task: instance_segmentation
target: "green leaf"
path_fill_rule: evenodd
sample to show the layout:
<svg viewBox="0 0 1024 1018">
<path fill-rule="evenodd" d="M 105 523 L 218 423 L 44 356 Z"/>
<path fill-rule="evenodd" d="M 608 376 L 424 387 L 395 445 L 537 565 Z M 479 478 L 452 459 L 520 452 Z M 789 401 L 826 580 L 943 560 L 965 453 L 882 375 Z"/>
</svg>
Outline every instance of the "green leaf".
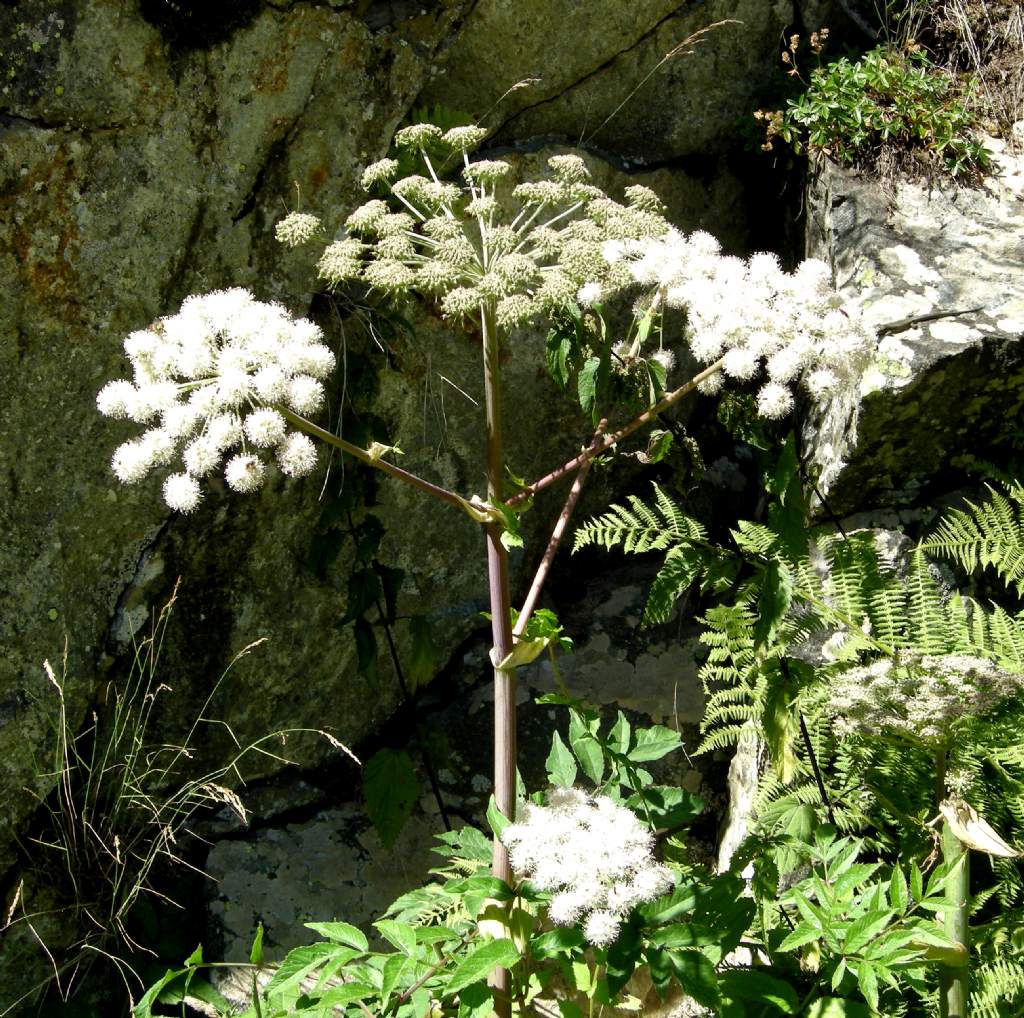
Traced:
<svg viewBox="0 0 1024 1018">
<path fill-rule="evenodd" d="M 667 952 L 675 975 L 684 991 L 700 1004 L 713 1009 L 718 1003 L 719 999 L 718 979 L 713 965 L 702 952 L 690 950 Z"/>
<path fill-rule="evenodd" d="M 456 968 L 445 988 L 445 994 L 450 995 L 472 984 L 485 979 L 496 968 L 509 968 L 519 960 L 519 952 L 511 939 L 498 939 L 486 943 L 472 951 Z"/>
<path fill-rule="evenodd" d="M 669 550 L 663 563 L 650 586 L 642 620 L 642 626 L 661 624 L 667 621 L 676 602 L 691 586 L 698 576 L 703 566 L 703 559 L 693 548 L 686 546 L 677 546 Z"/>
<path fill-rule="evenodd" d="M 604 772 L 605 762 L 602 748 L 591 729 L 589 723 L 585 723 L 579 711 L 571 710 L 570 717 L 569 739 L 573 752 L 587 777 L 595 784 L 600 784 Z"/>
<path fill-rule="evenodd" d="M 494 1011 L 494 1001 L 491 991 L 484 982 L 478 982 L 463 989 L 459 994 L 460 1005 L 458 1014 L 458 1018 L 490 1018 Z"/>
<path fill-rule="evenodd" d="M 625 925 L 618 936 L 607 950 L 605 963 L 606 969 L 605 975 L 609 996 L 614 998 L 629 980 L 642 957 L 642 944 L 635 926 Z"/>
<path fill-rule="evenodd" d="M 149 988 L 132 1010 L 133 1018 L 153 1018 L 151 1007 L 157 1002 L 162 992 L 172 983 L 194 969 L 189 968 L 167 970 L 163 976 Z"/>
<path fill-rule="evenodd" d="M 859 966 L 857 976 L 860 989 L 871 1008 L 877 1011 L 878 1007 L 878 989 L 877 972 L 875 968 L 870 962 L 862 961 Z"/>
<path fill-rule="evenodd" d="M 261 921 L 257 927 L 249 957 L 250 962 L 257 966 L 262 965 L 263 955 L 263 944 L 264 928 Z"/>
<path fill-rule="evenodd" d="M 799 1003 L 796 991 L 785 981 L 754 969 L 733 969 L 720 973 L 719 978 L 720 988 L 724 995 L 735 1000 L 750 1000 L 773 1005 L 785 1014 L 795 1014 Z"/>
<path fill-rule="evenodd" d="M 632 810 L 645 818 L 649 818 L 652 825 L 655 829 L 677 828 L 703 813 L 704 803 L 696 796 L 679 786 L 648 786 L 639 793 L 635 793 L 626 800 L 626 805 Z"/>
<path fill-rule="evenodd" d="M 425 616 L 415 615 L 407 619 L 411 644 L 405 670 L 412 690 L 425 685 L 432 679 L 439 669 L 441 654 L 433 638 L 433 627 Z"/>
<path fill-rule="evenodd" d="M 326 1009 L 341 1006 L 354 1001 L 364 999 L 376 995 L 378 991 L 373 987 L 364 983 L 354 982 L 348 982 L 342 985 L 327 990 L 317 1001 L 317 1006 Z M 400 958 L 404 962 L 408 959 Z"/>
<path fill-rule="evenodd" d="M 356 927 L 344 922 L 313 922 L 303 924 L 326 939 L 355 948 L 359 951 L 364 952 L 368 950 L 368 942 L 366 936 Z"/>
<path fill-rule="evenodd" d="M 635 763 L 658 760 L 682 746 L 682 741 L 678 732 L 661 725 L 655 725 L 647 728 L 637 729 L 635 733 L 635 745 L 627 755 L 630 760 Z"/>
<path fill-rule="evenodd" d="M 871 1018 L 871 1013 L 869 1008 L 861 1002 L 840 998 L 829 997 L 816 999 L 809 1007 L 806 1013 L 806 1018 Z"/>
<path fill-rule="evenodd" d="M 383 919 L 373 923 L 383 937 L 405 955 L 410 956 L 415 955 L 417 943 L 415 930 L 409 925 L 390 919 Z"/>
<path fill-rule="evenodd" d="M 559 733 L 555 731 L 552 738 L 551 749 L 546 761 L 546 767 L 549 780 L 552 785 L 563 787 L 570 787 L 574 784 L 577 774 L 577 767 L 573 756 L 563 742 Z"/>
<path fill-rule="evenodd" d="M 579 374 L 578 383 L 578 394 L 580 406 L 586 415 L 596 422 L 597 412 L 597 392 L 598 382 L 601 366 L 601 359 L 597 357 L 589 357 Z"/>
<path fill-rule="evenodd" d="M 700 947 L 720 942 L 721 936 L 719 932 L 703 925 L 688 921 L 659 927 L 649 933 L 648 940 L 662 949 L 670 949 Z"/>
<path fill-rule="evenodd" d="M 894 917 L 894 912 L 887 911 L 870 911 L 851 922 L 843 941 L 843 954 L 854 954 L 861 950 L 865 945 L 887 927 Z"/>
<path fill-rule="evenodd" d="M 492 794 L 489 799 L 486 816 L 490 827 L 494 835 L 500 838 L 505 828 L 513 822 L 501 813 Z"/>
<path fill-rule="evenodd" d="M 791 931 L 778 946 L 777 951 L 786 952 L 792 951 L 809 943 L 821 939 L 822 932 L 820 927 L 807 922 L 804 922 Z"/>
<path fill-rule="evenodd" d="M 609 734 L 608 739 L 609 748 L 614 752 L 625 755 L 631 746 L 632 731 L 630 723 L 622 712 L 618 710 L 616 721 Z"/>
<path fill-rule="evenodd" d="M 399 982 L 406 968 L 416 963 L 404 954 L 393 954 L 386 959 L 381 970 L 381 980 L 380 999 L 381 1007 L 385 1008 L 395 987 Z"/>
<path fill-rule="evenodd" d="M 760 594 L 758 600 L 758 616 L 754 628 L 755 646 L 765 646 L 774 642 L 778 629 L 791 605 L 794 585 L 791 571 L 778 559 L 772 559 L 762 574 Z"/>
<path fill-rule="evenodd" d="M 376 637 L 373 627 L 367 619 L 361 617 L 355 620 L 354 632 L 357 654 L 357 672 L 372 685 L 377 685 L 379 677 L 378 670 L 378 657 Z"/>
<path fill-rule="evenodd" d="M 410 756 L 404 751 L 386 748 L 380 750 L 366 761 L 363 770 L 363 793 L 367 813 L 379 835 L 384 847 L 390 849 L 408 818 L 419 795 L 419 785 Z"/>
<path fill-rule="evenodd" d="M 569 379 L 568 362 L 572 347 L 572 340 L 570 336 L 559 330 L 553 330 L 548 332 L 546 340 L 546 360 L 549 373 L 558 386 L 563 390 L 567 387 Z"/>
<path fill-rule="evenodd" d="M 295 949 L 289 952 L 270 981 L 265 988 L 266 994 L 281 993 L 293 988 L 297 988 L 310 973 L 327 963 L 339 950 L 338 946 L 332 943 L 318 943 Z"/>
<path fill-rule="evenodd" d="M 912 898 L 916 902 L 920 902 L 924 896 L 922 872 L 916 863 L 912 862 L 910 874 L 910 890 Z"/>
<path fill-rule="evenodd" d="M 531 941 L 531 953 L 535 958 L 542 959 L 552 957 L 561 954 L 570 954 L 574 951 L 584 948 L 586 943 L 580 929 L 574 927 L 557 927 L 537 937 Z"/>
</svg>

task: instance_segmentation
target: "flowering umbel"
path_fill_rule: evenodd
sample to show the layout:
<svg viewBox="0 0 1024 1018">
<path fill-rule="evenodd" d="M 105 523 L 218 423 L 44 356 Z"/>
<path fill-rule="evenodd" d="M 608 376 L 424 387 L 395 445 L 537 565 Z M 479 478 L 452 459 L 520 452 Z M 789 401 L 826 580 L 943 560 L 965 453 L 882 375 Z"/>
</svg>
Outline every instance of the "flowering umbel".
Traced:
<svg viewBox="0 0 1024 1018">
<path fill-rule="evenodd" d="M 771 420 L 787 415 L 794 406 L 793 385 L 800 380 L 811 396 L 819 400 L 838 388 L 857 384 L 875 349 L 875 338 L 856 305 L 846 302 L 832 287 L 829 267 L 819 260 L 807 259 L 792 273 L 784 272 L 775 254 L 757 253 L 746 261 L 722 254 L 718 242 L 709 234 L 698 230 L 687 237 L 672 228 L 659 238 L 605 245 L 604 256 L 614 264 L 624 263 L 634 280 L 649 291 L 640 309 L 665 306 L 686 311 L 686 341 L 696 361 L 707 366 L 723 357 L 722 372 L 711 376 L 700 387 L 711 394 L 723 386 L 723 375 L 741 382 L 768 375 L 757 395 L 758 414 Z"/>
<path fill-rule="evenodd" d="M 591 796 L 576 788 L 556 788 L 548 795 L 548 806 L 526 805 L 520 820 L 503 830 L 502 839 L 508 849 L 513 870 L 529 879 L 539 890 L 553 893 L 548 909 L 551 920 L 560 926 L 582 922 L 585 936 L 594 946 L 607 947 L 617 938 L 621 923 L 631 908 L 665 894 L 675 883 L 671 869 L 653 860 L 653 835 L 630 810 L 605 796 Z"/>
<path fill-rule="evenodd" d="M 137 483 L 156 467 L 169 465 L 180 456 L 184 469 L 167 477 L 162 490 L 168 507 L 187 513 L 198 507 L 202 497 L 200 480 L 215 472 L 225 460 L 224 478 L 231 489 L 248 493 L 261 487 L 271 453 L 284 474 L 299 478 L 314 469 L 318 453 L 307 435 L 289 429 L 284 413 L 309 414 L 317 410 L 326 398 L 322 380 L 334 370 L 335 356 L 322 342 L 320 328 L 306 319 L 293 319 L 281 305 L 259 302 L 245 289 L 235 288 L 188 298 L 176 315 L 160 319 L 149 328 L 131 333 L 123 344 L 135 378 L 108 382 L 99 392 L 96 405 L 103 414 L 150 426 L 141 437 L 124 443 L 113 453 L 113 473 L 124 483 Z"/>
<path fill-rule="evenodd" d="M 982 715 L 1010 697 L 1019 695 L 1024 683 L 1024 676 L 1006 671 L 988 659 L 961 654 L 915 656 L 903 653 L 894 658 L 881 658 L 867 665 L 847 669 L 839 674 L 830 686 L 826 709 L 835 719 L 837 730 L 842 734 L 858 733 L 872 735 L 882 729 L 917 742 L 945 741 L 960 720 Z"/>
</svg>

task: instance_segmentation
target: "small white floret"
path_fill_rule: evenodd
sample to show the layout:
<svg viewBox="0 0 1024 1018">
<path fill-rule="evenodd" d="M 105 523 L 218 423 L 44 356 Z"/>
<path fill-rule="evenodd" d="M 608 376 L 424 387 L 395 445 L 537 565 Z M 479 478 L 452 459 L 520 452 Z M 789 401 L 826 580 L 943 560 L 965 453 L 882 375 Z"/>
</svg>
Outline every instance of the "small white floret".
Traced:
<svg viewBox="0 0 1024 1018">
<path fill-rule="evenodd" d="M 229 487 L 240 493 L 250 493 L 259 489 L 264 479 L 265 473 L 265 465 L 257 456 L 249 454 L 238 454 L 228 461 L 225 468 L 225 479 Z"/>
<path fill-rule="evenodd" d="M 202 494 L 198 480 L 186 473 L 175 473 L 166 479 L 163 486 L 163 492 L 165 503 L 173 510 L 188 514 L 195 510 L 201 502 Z"/>
<path fill-rule="evenodd" d="M 245 418 L 244 427 L 245 434 L 252 443 L 259 448 L 268 448 L 278 445 L 284 438 L 287 426 L 284 418 L 278 411 L 268 408 L 262 408 L 252 412 Z"/>
<path fill-rule="evenodd" d="M 277 461 L 282 472 L 288 476 L 296 478 L 309 474 L 315 467 L 317 460 L 317 451 L 315 445 L 308 436 L 295 432 L 288 436 L 277 450 Z"/>
</svg>

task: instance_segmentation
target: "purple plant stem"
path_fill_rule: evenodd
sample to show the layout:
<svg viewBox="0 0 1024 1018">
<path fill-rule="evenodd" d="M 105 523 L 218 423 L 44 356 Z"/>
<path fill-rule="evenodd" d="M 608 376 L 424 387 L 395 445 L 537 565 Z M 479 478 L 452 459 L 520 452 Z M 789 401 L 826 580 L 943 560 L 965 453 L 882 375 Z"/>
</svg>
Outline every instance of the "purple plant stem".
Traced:
<svg viewBox="0 0 1024 1018">
<path fill-rule="evenodd" d="M 580 454 L 527 487 L 507 501 L 507 505 L 517 505 L 538 492 L 548 487 L 620 441 L 651 422 L 660 414 L 694 390 L 701 383 L 722 369 L 724 360 L 720 359 L 696 375 L 689 381 L 672 392 L 617 431 L 592 444 Z"/>
<path fill-rule="evenodd" d="M 518 638 L 522 635 L 536 606 L 571 516 L 577 503 L 591 465 L 591 460 L 587 459 L 581 465 L 559 516 L 554 526 L 546 549 L 536 572 L 513 631 L 513 637 Z M 604 418 L 599 424 L 591 444 L 592 445 L 599 441 L 609 422 Z"/>
<path fill-rule="evenodd" d="M 494 668 L 494 797 L 498 810 L 511 820 L 515 817 L 516 765 L 516 670 L 498 668 L 497 664 L 505 660 L 512 650 L 511 605 L 507 552 L 501 541 L 502 527 L 496 521 L 485 525 L 492 638 L 491 658 Z M 500 351 L 493 301 L 481 306 L 485 398 L 488 499 L 495 505 L 501 502 L 504 462 L 503 458 L 500 380 Z M 511 1013 L 510 974 L 506 969 L 496 969 L 488 980 L 494 996 L 494 1013 L 500 1018 L 509 1018 Z M 512 875 L 507 849 L 496 836 L 493 841 L 492 874 L 511 885 Z"/>
</svg>

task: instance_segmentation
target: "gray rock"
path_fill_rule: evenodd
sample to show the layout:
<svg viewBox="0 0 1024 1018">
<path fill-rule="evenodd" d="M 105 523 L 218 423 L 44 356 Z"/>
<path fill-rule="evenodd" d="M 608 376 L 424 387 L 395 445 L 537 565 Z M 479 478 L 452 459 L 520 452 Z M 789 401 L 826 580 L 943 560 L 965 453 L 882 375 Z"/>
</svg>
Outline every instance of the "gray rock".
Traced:
<svg viewBox="0 0 1024 1018">
<path fill-rule="evenodd" d="M 901 181 L 888 197 L 881 186 L 825 161 L 816 166 L 808 191 L 808 254 L 831 262 L 840 292 L 858 302 L 874 326 L 955 310 L 969 313 L 901 326 L 882 338 L 876 362 L 864 381 L 858 428 L 850 429 L 857 408 L 835 407 L 809 423 L 806 435 L 833 512 L 845 513 L 873 505 L 899 505 L 912 502 L 925 484 L 1024 447 L 1024 435 L 1018 425 L 1024 406 L 1024 234 L 1024 158 L 993 139 L 994 173 L 976 190 L 942 182 L 931 186 Z"/>
<path fill-rule="evenodd" d="M 269 228 L 300 187 L 302 203 L 346 202 L 363 165 L 379 155 L 422 83 L 432 55 L 466 4 L 450 0 L 395 32 L 372 33 L 351 12 L 325 5 L 266 5 L 227 39 L 205 49 L 172 49 L 132 4 L 28 1 L 0 11 L 2 63 L 0 270 L 7 286 L 0 314 L 3 470 L 0 474 L 0 800 L 0 871 L 7 867 L 11 834 L 32 804 L 23 786 L 47 787 L 33 760 L 46 756 L 54 700 L 40 667 L 45 657 L 57 662 L 69 637 L 66 697 L 73 728 L 96 693 L 109 626 L 124 640 L 182 573 L 187 594 L 167 662 L 181 696 L 179 720 L 189 716 L 188 679 L 197 681 L 190 700 L 202 702 L 202 689 L 249 640 L 272 631 L 280 642 L 261 666 L 269 677 L 295 667 L 317 716 L 350 739 L 364 730 L 340 712 L 328 719 L 314 690 L 323 682 L 327 699 L 349 669 L 352 646 L 329 628 L 338 611 L 337 590 L 303 581 L 300 568 L 319 491 L 317 483 L 294 486 L 274 503 L 274 527 L 266 526 L 266 506 L 213 499 L 200 522 L 169 521 L 153 483 L 132 490 L 114 485 L 107 466 L 110 452 L 131 430 L 100 418 L 92 405 L 97 387 L 123 370 L 119 346 L 124 334 L 174 310 L 185 294 L 231 284 L 252 286 L 262 298 L 285 297 L 296 311 L 311 277 L 307 260 L 282 256 Z M 295 719 L 283 692 L 239 723 L 244 737 Z M 230 695 L 239 704 L 253 701 L 244 670 Z M 314 644 L 307 637 L 315 626 L 325 636 Z M 259 595 L 274 586 L 281 597 Z"/>
<path fill-rule="evenodd" d="M 631 159 L 649 161 L 698 154 L 703 158 L 735 145 L 737 122 L 751 111 L 757 91 L 777 71 L 779 34 L 794 20 L 792 0 L 712 0 L 706 3 L 648 0 L 625 4 L 612 0 L 583 4 L 565 0 L 525 3 L 514 0 L 479 0 L 423 96 L 429 102 L 441 102 L 479 117 L 489 112 L 500 140 L 550 135 L 603 147 Z M 694 43 L 685 42 L 700 30 L 726 20 Z"/>
</svg>

